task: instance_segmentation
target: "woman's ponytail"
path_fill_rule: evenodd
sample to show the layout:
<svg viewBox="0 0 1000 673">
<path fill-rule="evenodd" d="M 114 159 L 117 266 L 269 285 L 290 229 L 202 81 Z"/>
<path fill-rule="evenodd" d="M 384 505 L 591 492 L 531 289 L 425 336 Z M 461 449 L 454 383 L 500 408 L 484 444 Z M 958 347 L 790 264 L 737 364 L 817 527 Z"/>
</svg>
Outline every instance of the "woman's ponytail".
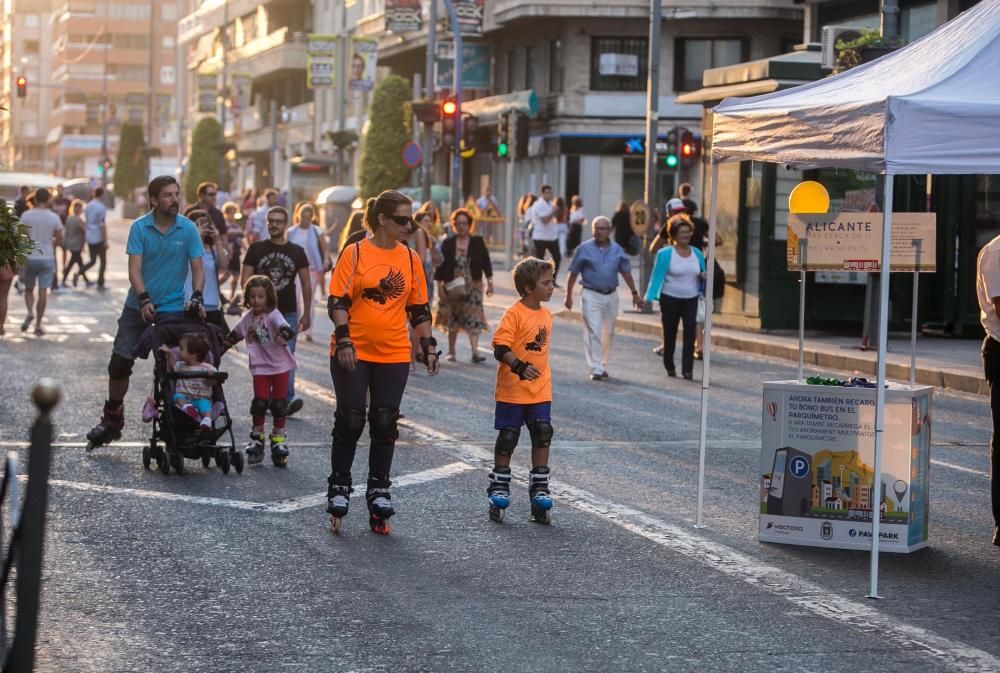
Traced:
<svg viewBox="0 0 1000 673">
<path fill-rule="evenodd" d="M 365 212 L 365 225 L 370 232 L 374 234 L 377 228 L 377 216 L 375 209 L 377 198 L 371 197 L 366 201 Z"/>
</svg>

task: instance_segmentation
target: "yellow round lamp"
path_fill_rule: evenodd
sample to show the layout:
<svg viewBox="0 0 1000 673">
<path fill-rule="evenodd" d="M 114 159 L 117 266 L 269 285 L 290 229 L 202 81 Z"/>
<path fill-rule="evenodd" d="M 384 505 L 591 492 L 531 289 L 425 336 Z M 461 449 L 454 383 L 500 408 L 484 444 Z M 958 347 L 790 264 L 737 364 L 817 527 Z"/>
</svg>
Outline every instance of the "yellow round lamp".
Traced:
<svg viewBox="0 0 1000 673">
<path fill-rule="evenodd" d="M 794 188 L 789 196 L 789 212 L 796 214 L 822 214 L 828 212 L 830 203 L 829 194 L 823 185 L 815 181 L 803 181 Z"/>
</svg>

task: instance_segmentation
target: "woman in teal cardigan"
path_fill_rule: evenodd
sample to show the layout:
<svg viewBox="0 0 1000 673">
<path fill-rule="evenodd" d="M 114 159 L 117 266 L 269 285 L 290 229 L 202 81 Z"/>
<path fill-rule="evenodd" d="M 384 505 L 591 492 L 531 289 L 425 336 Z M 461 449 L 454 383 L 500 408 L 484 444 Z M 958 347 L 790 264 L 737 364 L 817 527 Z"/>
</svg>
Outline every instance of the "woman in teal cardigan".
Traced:
<svg viewBox="0 0 1000 673">
<path fill-rule="evenodd" d="M 690 381 L 693 377 L 694 348 L 698 299 L 703 292 L 706 267 L 704 256 L 700 250 L 690 245 L 693 229 L 690 219 L 684 214 L 672 216 L 666 224 L 673 244 L 663 248 L 657 253 L 650 281 L 646 291 L 645 300 L 650 303 L 659 298 L 664 343 L 663 362 L 669 376 L 676 376 L 674 354 L 679 320 L 683 321 L 682 376 Z"/>
</svg>

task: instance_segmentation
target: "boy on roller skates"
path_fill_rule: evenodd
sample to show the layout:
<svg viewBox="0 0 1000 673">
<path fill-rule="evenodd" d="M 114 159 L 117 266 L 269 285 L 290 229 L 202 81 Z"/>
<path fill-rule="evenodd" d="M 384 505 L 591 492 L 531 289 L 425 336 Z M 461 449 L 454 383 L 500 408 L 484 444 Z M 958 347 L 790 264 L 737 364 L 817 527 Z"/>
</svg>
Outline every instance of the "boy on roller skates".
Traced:
<svg viewBox="0 0 1000 673">
<path fill-rule="evenodd" d="M 495 426 L 498 433 L 495 448 L 495 466 L 489 476 L 488 493 L 491 519 L 500 523 L 510 502 L 511 457 L 518 442 L 522 424 L 528 427 L 532 448 L 529 490 L 532 520 L 550 524 L 553 501 L 549 489 L 549 449 L 553 433 L 551 422 L 551 375 L 548 363 L 548 354 L 552 331 L 552 315 L 541 303 L 550 301 L 555 285 L 553 263 L 529 256 L 513 268 L 515 287 L 521 299 L 506 310 L 493 337 L 494 356 L 500 363 L 497 368 Z"/>
<path fill-rule="evenodd" d="M 249 309 L 224 341 L 224 351 L 230 349 L 245 338 L 254 393 L 250 409 L 253 423 L 249 442 L 246 448 L 247 462 L 252 465 L 262 462 L 264 454 L 264 432 L 265 414 L 270 410 L 273 421 L 270 443 L 272 463 L 280 468 L 287 465 L 288 457 L 285 428 L 288 413 L 288 378 L 297 363 L 288 345 L 295 333 L 277 308 L 277 292 L 269 276 L 255 275 L 249 278 L 243 290 L 244 306 Z"/>
</svg>

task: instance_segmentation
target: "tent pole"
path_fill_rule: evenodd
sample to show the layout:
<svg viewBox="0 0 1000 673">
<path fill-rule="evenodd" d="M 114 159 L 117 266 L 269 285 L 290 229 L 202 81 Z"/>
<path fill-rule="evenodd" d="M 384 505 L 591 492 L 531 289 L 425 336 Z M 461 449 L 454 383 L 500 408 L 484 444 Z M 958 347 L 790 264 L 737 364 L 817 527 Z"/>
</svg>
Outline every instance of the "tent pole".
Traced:
<svg viewBox="0 0 1000 673">
<path fill-rule="evenodd" d="M 918 323 L 918 313 L 919 271 L 921 259 L 921 247 L 922 241 L 914 238 L 913 243 L 915 247 L 915 266 L 913 274 L 912 304 L 911 321 L 911 350 L 910 373 L 910 387 L 912 390 L 915 386 L 916 360 L 916 347 Z"/>
<path fill-rule="evenodd" d="M 704 528 L 703 517 L 704 487 L 705 476 L 708 393 L 710 383 L 711 333 L 714 302 L 714 269 L 715 263 L 718 198 L 718 186 L 719 164 L 713 161 L 711 165 L 711 184 L 708 255 L 706 262 L 706 303 L 703 354 L 703 366 L 699 445 L 699 466 L 698 479 L 696 528 Z"/>
<path fill-rule="evenodd" d="M 891 228 L 893 209 L 894 176 L 886 172 L 883 202 L 884 221 L 882 235 L 882 245 L 880 261 L 878 355 L 877 365 L 874 456 L 875 464 L 875 474 L 871 489 L 872 537 L 869 598 L 878 599 L 878 572 L 880 523 L 882 499 L 881 494 L 885 404 L 886 364 L 888 321 L 889 285 L 891 267 Z"/>
<path fill-rule="evenodd" d="M 800 290 L 799 329 L 799 348 L 798 371 L 798 382 L 804 383 L 804 333 L 806 290 L 806 280 L 808 240 L 805 238 L 799 238 L 800 280 Z"/>
</svg>

